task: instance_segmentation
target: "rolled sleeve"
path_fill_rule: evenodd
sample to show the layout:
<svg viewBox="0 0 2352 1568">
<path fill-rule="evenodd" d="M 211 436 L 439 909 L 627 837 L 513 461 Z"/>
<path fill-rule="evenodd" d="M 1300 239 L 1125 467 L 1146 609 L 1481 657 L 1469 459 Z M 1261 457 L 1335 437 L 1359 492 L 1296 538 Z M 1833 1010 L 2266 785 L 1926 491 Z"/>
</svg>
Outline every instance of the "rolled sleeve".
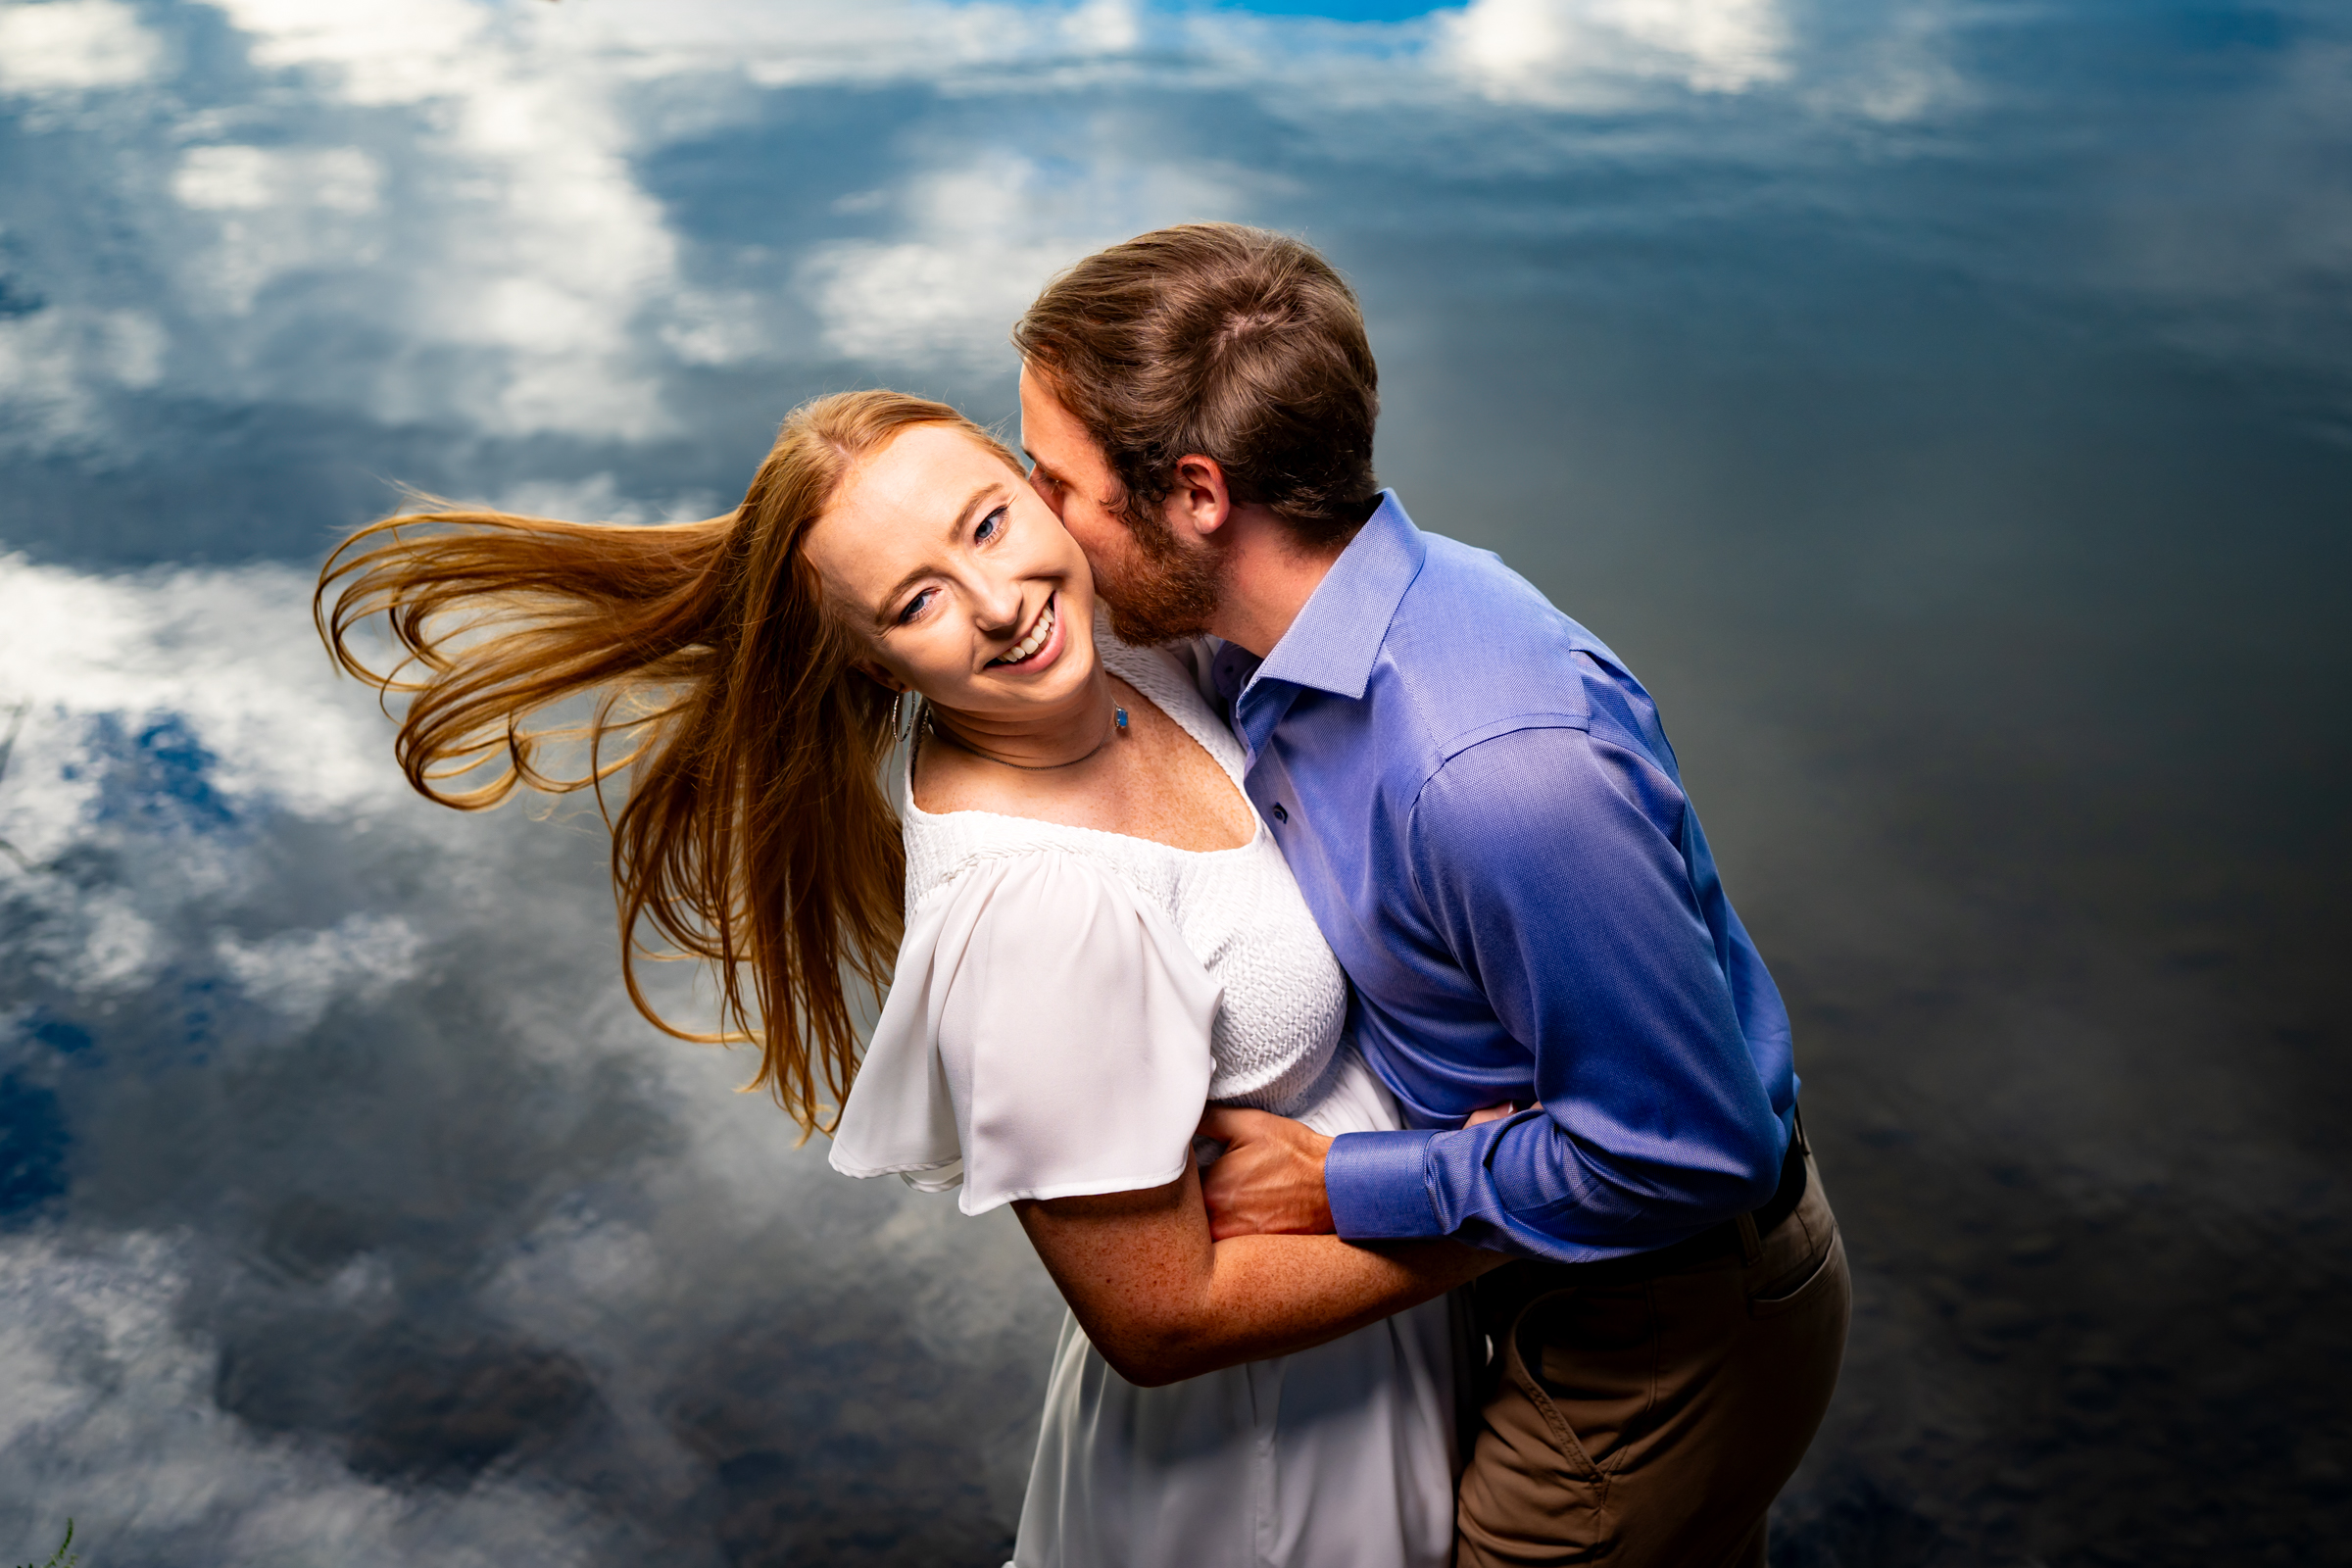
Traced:
<svg viewBox="0 0 2352 1568">
<path fill-rule="evenodd" d="M 1428 1147 L 1435 1134 L 1424 1130 L 1343 1134 L 1335 1139 L 1325 1157 L 1325 1183 L 1336 1233 L 1347 1240 L 1400 1239 L 1435 1235 L 1442 1229 L 1432 1201 L 1426 1171 Z"/>
</svg>

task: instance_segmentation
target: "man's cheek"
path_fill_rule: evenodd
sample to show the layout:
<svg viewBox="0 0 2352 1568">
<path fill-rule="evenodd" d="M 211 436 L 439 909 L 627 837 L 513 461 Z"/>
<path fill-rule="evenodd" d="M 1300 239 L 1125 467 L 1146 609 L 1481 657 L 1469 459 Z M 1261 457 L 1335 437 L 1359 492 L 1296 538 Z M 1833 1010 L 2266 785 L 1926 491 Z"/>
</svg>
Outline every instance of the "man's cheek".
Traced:
<svg viewBox="0 0 2352 1568">
<path fill-rule="evenodd" d="M 1131 543 L 1120 524 L 1097 512 L 1073 506 L 1065 519 L 1065 526 L 1079 545 L 1093 566 L 1099 583 L 1114 581 L 1124 573 Z"/>
<path fill-rule="evenodd" d="M 1063 501 L 1058 487 L 1032 476 L 1029 481 L 1030 488 L 1051 511 L 1068 526 L 1068 519 L 1065 514 Z"/>
</svg>

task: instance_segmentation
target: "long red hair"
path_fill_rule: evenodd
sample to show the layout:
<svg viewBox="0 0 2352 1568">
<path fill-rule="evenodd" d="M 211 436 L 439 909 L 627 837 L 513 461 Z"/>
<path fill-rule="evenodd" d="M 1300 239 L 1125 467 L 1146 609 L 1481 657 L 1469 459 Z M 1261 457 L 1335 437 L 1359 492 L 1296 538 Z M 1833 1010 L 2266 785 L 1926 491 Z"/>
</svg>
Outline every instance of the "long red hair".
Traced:
<svg viewBox="0 0 2352 1568">
<path fill-rule="evenodd" d="M 947 405 L 883 390 L 821 397 L 792 412 L 738 509 L 709 520 L 643 526 L 566 522 L 475 509 L 396 514 L 356 530 L 323 564 L 314 607 L 319 632 L 340 667 L 386 693 L 409 696 L 393 747 L 406 778 L 424 796 L 462 810 L 492 808 L 522 787 L 555 794 L 593 789 L 610 826 L 625 985 L 635 1005 L 661 1030 L 684 1040 L 759 1045 L 756 1078 L 806 1131 L 832 1130 L 860 1054 L 852 989 L 876 995 L 887 985 L 903 928 L 904 847 L 879 767 L 892 743 L 893 695 L 852 667 L 862 644 L 824 601 L 803 542 L 856 465 L 912 425 L 950 424 L 1019 466 L 1006 448 Z M 692 1031 L 663 1018 L 639 986 L 638 958 L 685 956 L 711 964 L 719 986 L 719 1030 Z M 382 614 L 402 658 L 378 671 L 349 642 L 355 626 Z M 586 766 L 563 775 L 542 768 L 548 743 L 585 741 Z M 534 726 L 556 704 L 593 696 L 585 722 Z M 629 770 L 625 804 L 612 812 L 603 783 Z"/>
</svg>

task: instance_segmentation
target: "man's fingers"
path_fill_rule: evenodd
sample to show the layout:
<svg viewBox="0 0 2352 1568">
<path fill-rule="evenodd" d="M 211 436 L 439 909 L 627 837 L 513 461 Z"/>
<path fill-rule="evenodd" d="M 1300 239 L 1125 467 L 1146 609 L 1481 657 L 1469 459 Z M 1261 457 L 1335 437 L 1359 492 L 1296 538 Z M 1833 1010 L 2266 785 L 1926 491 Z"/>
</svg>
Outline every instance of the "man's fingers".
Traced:
<svg viewBox="0 0 2352 1568">
<path fill-rule="evenodd" d="M 1235 1180 L 1230 1155 L 1202 1172 L 1202 1196 L 1213 1241 L 1221 1241 L 1243 1235 L 1254 1234 L 1257 1228 L 1243 1217 L 1233 1188 L 1241 1184 Z"/>
<path fill-rule="evenodd" d="M 1267 1119 L 1268 1113 L 1245 1108 L 1209 1106 L 1205 1109 L 1198 1129 L 1198 1135 L 1230 1144 L 1248 1135 L 1252 1119 Z"/>
<path fill-rule="evenodd" d="M 1204 1205 L 1213 1243 L 1251 1233 L 1251 1228 L 1233 1213 L 1230 1207 L 1218 1204 L 1211 1194 L 1203 1190 Z"/>
<path fill-rule="evenodd" d="M 1245 1185 L 1246 1178 L 1236 1169 L 1226 1169 L 1230 1155 L 1202 1172 L 1202 1191 L 1204 1204 L 1213 1215 L 1222 1210 L 1230 1211 L 1234 1205 L 1238 1189 Z"/>
</svg>

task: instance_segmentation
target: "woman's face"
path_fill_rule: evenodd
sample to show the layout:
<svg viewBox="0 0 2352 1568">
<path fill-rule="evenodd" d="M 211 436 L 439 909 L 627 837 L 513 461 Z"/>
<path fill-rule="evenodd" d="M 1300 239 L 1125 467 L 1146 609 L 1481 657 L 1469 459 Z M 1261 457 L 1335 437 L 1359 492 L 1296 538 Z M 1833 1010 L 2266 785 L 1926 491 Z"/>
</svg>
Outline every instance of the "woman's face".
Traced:
<svg viewBox="0 0 2352 1568">
<path fill-rule="evenodd" d="M 831 602 L 864 637 L 871 654 L 859 667 L 893 687 L 911 687 L 942 708 L 979 717 L 1016 719 L 1028 709 L 1082 700 L 1096 669 L 1093 583 L 1083 553 L 1022 474 L 970 436 L 949 425 L 915 425 L 854 468 L 804 545 Z"/>
</svg>

